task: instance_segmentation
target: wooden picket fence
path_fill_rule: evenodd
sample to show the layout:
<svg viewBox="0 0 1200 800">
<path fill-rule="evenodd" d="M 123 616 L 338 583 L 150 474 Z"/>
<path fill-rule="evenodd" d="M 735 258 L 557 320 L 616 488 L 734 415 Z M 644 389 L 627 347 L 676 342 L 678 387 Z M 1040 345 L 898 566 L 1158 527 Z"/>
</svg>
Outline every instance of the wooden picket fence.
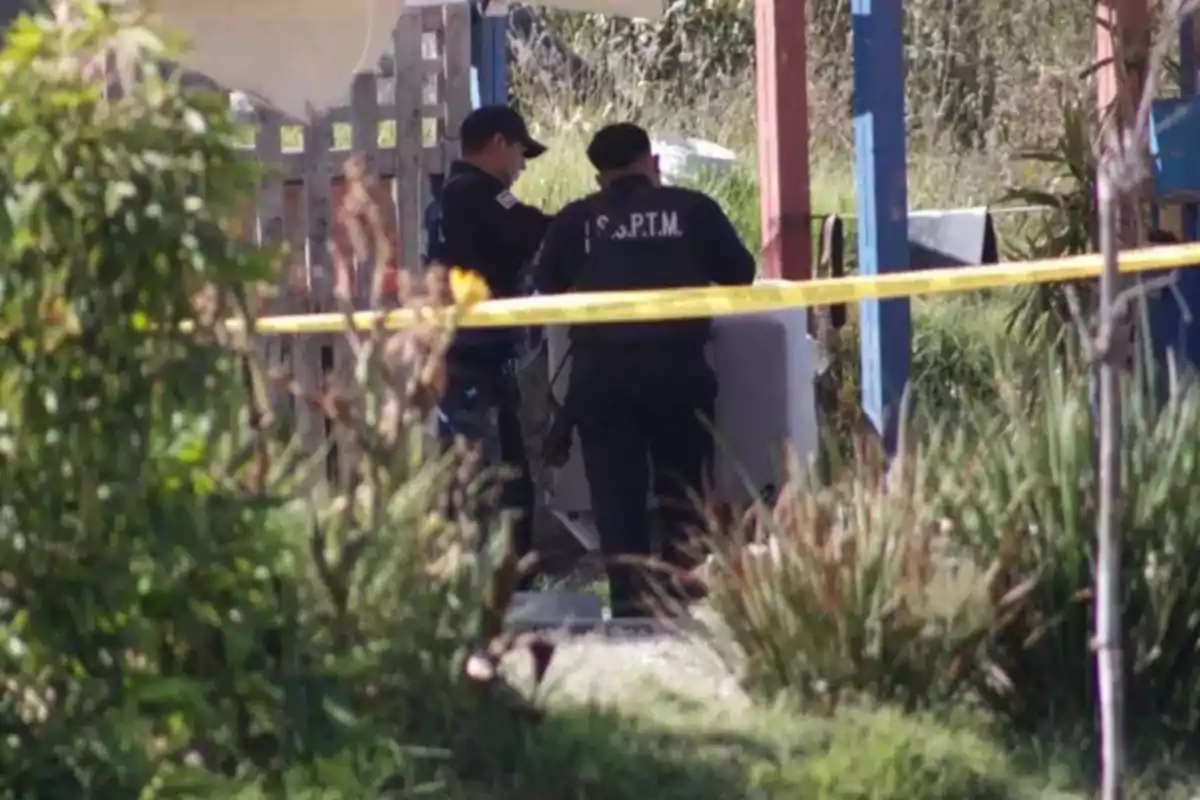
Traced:
<svg viewBox="0 0 1200 800">
<path fill-rule="evenodd" d="M 466 4 L 417 9 L 404 13 L 394 31 L 391 76 L 363 72 L 352 79 L 350 105 L 336 108 L 302 126 L 291 126 L 268 113 L 259 114 L 250 153 L 266 170 L 253 211 L 243 222 L 245 232 L 265 246 L 287 245 L 290 265 L 281 277 L 280 292 L 261 309 L 265 315 L 336 311 L 335 286 L 349 287 L 356 307 L 366 308 L 374 279 L 372 262 L 348 267 L 358 274 L 340 274 L 332 251 L 350 252 L 348 234 L 336 216 L 344 195 L 342 176 L 346 160 L 352 153 L 364 159 L 367 171 L 391 198 L 383 210 L 393 252 L 392 265 L 418 266 L 423 250 L 423 210 L 431 199 L 430 186 L 459 153 L 458 128 L 470 108 L 470 11 Z M 304 396 L 315 396 L 353 374 L 350 349 L 341 335 L 266 336 L 258 345 L 268 370 L 292 375 Z M 316 453 L 337 434 L 331 420 L 314 404 L 298 403 L 286 386 L 274 384 L 269 395 L 273 413 L 289 420 L 306 451 Z M 348 452 L 340 460 L 335 449 L 330 458 L 329 477 L 336 478 L 351 466 Z"/>
</svg>

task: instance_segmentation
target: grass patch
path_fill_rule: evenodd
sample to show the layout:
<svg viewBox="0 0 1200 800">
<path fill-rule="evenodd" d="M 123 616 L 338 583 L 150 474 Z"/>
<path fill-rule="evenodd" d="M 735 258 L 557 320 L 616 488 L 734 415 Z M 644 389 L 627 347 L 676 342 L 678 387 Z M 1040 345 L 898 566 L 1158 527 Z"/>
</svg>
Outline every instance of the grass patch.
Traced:
<svg viewBox="0 0 1200 800">
<path fill-rule="evenodd" d="M 849 710 L 831 719 L 799 715 L 783 707 L 737 710 L 660 691 L 634 694 L 617 706 L 560 699 L 552 704 L 554 711 L 543 726 L 508 753 L 492 752 L 489 774 L 507 776 L 474 786 L 490 797 L 581 797 L 599 800 L 640 800 L 652 786 L 655 797 L 671 800 L 725 800 L 729 798 L 812 798 L 816 800 L 917 800 L 1019 800 L 1046 796 L 1043 782 L 1027 776 L 987 734 L 967 726 L 886 710 Z M 505 760 L 512 768 L 506 773 L 500 768 Z"/>
</svg>

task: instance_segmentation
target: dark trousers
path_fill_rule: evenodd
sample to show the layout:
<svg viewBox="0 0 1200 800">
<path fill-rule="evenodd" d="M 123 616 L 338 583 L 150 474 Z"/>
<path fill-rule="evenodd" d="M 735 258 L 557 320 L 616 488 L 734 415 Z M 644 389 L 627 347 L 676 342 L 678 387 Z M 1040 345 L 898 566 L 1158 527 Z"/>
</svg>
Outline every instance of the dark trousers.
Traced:
<svg viewBox="0 0 1200 800">
<path fill-rule="evenodd" d="M 499 494 L 499 508 L 511 515 L 512 544 L 520 557 L 533 551 L 534 490 L 519 415 L 521 398 L 512 362 L 479 361 L 451 354 L 447 361 L 447 389 L 438 408 L 439 436 L 444 447 L 450 447 L 460 435 L 480 449 L 484 468 L 503 467 L 511 474 L 504 477 Z M 483 518 L 478 520 L 485 530 L 492 526 L 491 516 L 486 508 L 476 510 Z M 532 572 L 522 580 L 517 589 L 527 591 L 534 579 Z"/>
<path fill-rule="evenodd" d="M 612 562 L 620 557 L 659 557 L 670 566 L 689 571 L 696 564 L 694 539 L 703 527 L 701 502 L 714 452 L 711 428 L 717 383 L 700 344 L 604 347 L 575 347 L 571 379 L 571 404 L 579 432 L 582 456 L 603 555 L 606 559 L 614 616 L 640 615 L 647 610 L 650 575 L 634 566 Z M 652 490 L 660 517 L 662 537 L 660 552 L 652 551 L 651 520 L 647 502 Z"/>
</svg>

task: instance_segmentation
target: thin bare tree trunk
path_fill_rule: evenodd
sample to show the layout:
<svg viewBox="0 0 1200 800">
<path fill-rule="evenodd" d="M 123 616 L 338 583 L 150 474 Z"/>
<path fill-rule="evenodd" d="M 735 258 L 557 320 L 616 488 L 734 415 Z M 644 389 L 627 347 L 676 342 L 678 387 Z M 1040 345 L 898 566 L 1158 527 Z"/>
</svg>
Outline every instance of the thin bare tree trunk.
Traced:
<svg viewBox="0 0 1200 800">
<path fill-rule="evenodd" d="M 1109 56 L 1118 60 L 1112 73 L 1118 77 L 1128 58 L 1146 80 L 1136 101 L 1123 106 L 1118 94 L 1117 114 L 1102 123 L 1097 173 L 1099 240 L 1104 265 L 1100 280 L 1100 301 L 1094 339 L 1087 329 L 1078 300 L 1072 293 L 1068 297 L 1094 372 L 1098 424 L 1098 510 L 1094 605 L 1095 627 L 1093 644 L 1096 654 L 1101 733 L 1101 799 L 1120 800 L 1124 795 L 1126 760 L 1124 717 L 1125 684 L 1121 621 L 1122 504 L 1121 375 L 1129 363 L 1132 305 L 1151 292 L 1174 285 L 1173 275 L 1147 279 L 1125 290 L 1121 286 L 1118 255 L 1121 244 L 1135 245 L 1140 234 L 1137 203 L 1149 174 L 1147 160 L 1151 109 L 1173 42 L 1184 20 L 1200 8 L 1200 0 L 1164 0 L 1159 6 L 1157 34 L 1144 59 L 1139 52 L 1125 53 L 1120 45 L 1131 35 L 1139 49 L 1146 46 L 1139 23 L 1133 25 L 1140 30 L 1122 29 L 1121 10 L 1137 12 L 1136 0 L 1103 0 L 1099 7 L 1103 16 L 1116 25 L 1109 33 Z M 1123 228 L 1130 241 L 1121 241 Z"/>
<path fill-rule="evenodd" d="M 1095 612 L 1095 642 L 1101 711 L 1102 799 L 1119 800 L 1123 797 L 1125 764 L 1121 621 L 1120 617 L 1121 501 L 1121 451 L 1120 364 L 1117 357 L 1126 350 L 1115 339 L 1127 330 L 1119 321 L 1117 302 L 1119 291 L 1117 196 L 1111 173 L 1112 166 L 1105 158 L 1099 171 L 1099 236 L 1104 265 L 1100 280 L 1098 356 L 1099 454 L 1099 511 L 1097 533 Z"/>
</svg>

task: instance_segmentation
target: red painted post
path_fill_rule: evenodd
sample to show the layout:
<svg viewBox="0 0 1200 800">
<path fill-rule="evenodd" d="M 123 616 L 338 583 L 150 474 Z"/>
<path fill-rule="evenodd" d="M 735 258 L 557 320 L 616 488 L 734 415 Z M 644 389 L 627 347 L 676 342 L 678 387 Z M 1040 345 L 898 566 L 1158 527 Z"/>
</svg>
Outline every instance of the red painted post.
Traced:
<svg viewBox="0 0 1200 800">
<path fill-rule="evenodd" d="M 764 273 L 769 277 L 808 281 L 812 276 L 812 218 L 809 186 L 805 0 L 756 0 L 756 19 L 758 162 Z"/>
<path fill-rule="evenodd" d="M 1148 56 L 1150 31 L 1150 0 L 1100 0 L 1096 6 L 1096 62 L 1099 66 L 1096 76 L 1098 110 L 1103 116 L 1115 108 L 1120 125 L 1133 125 L 1133 114 L 1141 97 L 1141 91 L 1145 78 L 1145 62 Z"/>
<path fill-rule="evenodd" d="M 1126 132 L 1136 124 L 1135 116 L 1141 100 L 1150 46 L 1150 7 L 1152 0 L 1100 0 L 1096 6 L 1096 64 L 1097 108 L 1102 127 L 1117 133 L 1123 141 Z M 1121 198 L 1119 208 L 1118 244 L 1125 249 L 1138 246 L 1143 233 L 1139 220 L 1143 198 L 1132 198 L 1127 195 Z"/>
</svg>

